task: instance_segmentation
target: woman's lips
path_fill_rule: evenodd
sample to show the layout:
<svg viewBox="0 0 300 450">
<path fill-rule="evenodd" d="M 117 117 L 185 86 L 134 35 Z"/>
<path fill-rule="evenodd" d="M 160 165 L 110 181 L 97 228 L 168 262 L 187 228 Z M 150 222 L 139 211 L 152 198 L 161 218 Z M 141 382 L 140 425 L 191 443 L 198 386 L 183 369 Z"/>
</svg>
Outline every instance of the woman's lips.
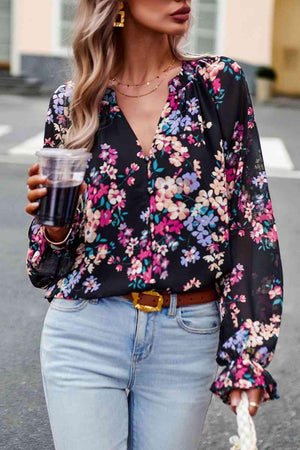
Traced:
<svg viewBox="0 0 300 450">
<path fill-rule="evenodd" d="M 185 21 L 188 20 L 189 16 L 189 13 L 182 13 L 180 14 L 174 14 L 170 17 L 172 17 L 177 20 Z"/>
</svg>

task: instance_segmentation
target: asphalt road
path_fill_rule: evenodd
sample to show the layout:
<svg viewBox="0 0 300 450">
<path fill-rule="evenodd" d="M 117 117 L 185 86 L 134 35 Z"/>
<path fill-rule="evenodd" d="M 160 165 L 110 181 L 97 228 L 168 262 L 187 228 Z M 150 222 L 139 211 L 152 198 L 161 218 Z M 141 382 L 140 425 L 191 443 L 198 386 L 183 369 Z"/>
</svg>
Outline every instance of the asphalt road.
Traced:
<svg viewBox="0 0 300 450">
<path fill-rule="evenodd" d="M 25 259 L 27 248 L 27 230 L 31 219 L 25 215 L 27 165 L 17 163 L 13 157 L 5 162 L 0 162 L 0 285 L 1 289 L 0 316 L 0 449 L 11 450 L 54 450 L 43 392 L 39 359 L 39 341 L 44 317 L 49 304 L 43 297 L 43 292 L 31 286 L 25 271 Z M 277 381 L 280 399 L 266 403 L 259 410 L 255 418 L 259 450 L 300 450 L 300 395 L 299 372 L 300 365 L 299 348 L 299 332 L 300 314 L 298 294 L 300 287 L 300 241 L 299 212 L 300 178 L 269 177 L 269 185 L 278 229 L 284 272 L 284 312 L 280 336 L 274 358 L 268 369 Z M 0 138 L 0 156 L 6 154 L 7 150 L 43 130 L 48 98 L 36 98 L 0 96 L 0 124 L 11 124 L 13 132 Z M 261 135 L 282 137 L 296 168 L 300 171 L 300 142 L 298 136 L 300 113 L 299 107 L 277 107 L 269 106 L 256 106 L 256 115 Z M 225 450 L 230 448 L 229 436 L 236 433 L 236 419 L 231 410 L 214 396 L 208 413 L 201 449 Z"/>
</svg>

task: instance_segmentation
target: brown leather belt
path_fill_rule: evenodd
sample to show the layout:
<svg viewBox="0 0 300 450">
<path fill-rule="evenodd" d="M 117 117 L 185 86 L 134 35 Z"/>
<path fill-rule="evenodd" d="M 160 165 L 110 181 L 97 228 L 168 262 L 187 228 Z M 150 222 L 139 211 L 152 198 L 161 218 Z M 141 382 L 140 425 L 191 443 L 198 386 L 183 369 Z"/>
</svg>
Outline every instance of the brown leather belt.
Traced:
<svg viewBox="0 0 300 450">
<path fill-rule="evenodd" d="M 122 296 L 132 301 L 134 306 L 138 309 L 148 312 L 161 310 L 162 307 L 168 307 L 170 304 L 171 295 L 167 293 L 163 292 L 162 293 L 154 291 L 145 291 L 141 292 L 133 292 Z M 195 304 L 206 303 L 212 301 L 217 300 L 218 296 L 216 289 L 212 286 L 208 286 L 197 291 L 191 292 L 181 293 L 177 293 L 177 306 L 186 306 Z"/>
</svg>

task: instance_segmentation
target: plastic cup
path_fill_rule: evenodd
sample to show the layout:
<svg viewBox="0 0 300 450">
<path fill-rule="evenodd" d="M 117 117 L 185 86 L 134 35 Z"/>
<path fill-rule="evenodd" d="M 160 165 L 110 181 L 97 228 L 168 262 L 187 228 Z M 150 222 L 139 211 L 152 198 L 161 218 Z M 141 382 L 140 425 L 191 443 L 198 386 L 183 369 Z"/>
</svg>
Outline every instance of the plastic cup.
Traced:
<svg viewBox="0 0 300 450">
<path fill-rule="evenodd" d="M 48 177 L 44 184 L 47 189 L 47 194 L 40 199 L 36 217 L 39 223 L 47 226 L 60 227 L 70 227 L 73 221 L 80 192 L 80 186 L 83 182 L 88 160 L 92 155 L 85 148 L 75 149 L 53 148 L 42 148 L 36 152 L 41 175 Z"/>
</svg>

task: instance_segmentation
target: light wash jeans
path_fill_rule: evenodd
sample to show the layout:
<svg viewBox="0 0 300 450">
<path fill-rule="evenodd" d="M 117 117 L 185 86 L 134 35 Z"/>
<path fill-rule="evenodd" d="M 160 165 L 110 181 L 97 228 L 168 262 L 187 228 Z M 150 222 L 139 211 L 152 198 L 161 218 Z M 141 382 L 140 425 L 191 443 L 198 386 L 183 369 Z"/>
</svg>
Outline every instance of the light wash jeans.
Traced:
<svg viewBox="0 0 300 450">
<path fill-rule="evenodd" d="M 68 300 L 55 298 L 50 304 L 45 318 L 41 336 L 40 356 L 43 384 L 52 433 L 56 450 L 198 450 L 206 414 L 213 395 L 209 389 L 217 371 L 216 356 L 221 318 L 218 301 L 176 308 L 177 295 L 172 293 L 170 306 L 156 312 L 145 312 L 136 309 L 130 300 L 120 296 L 107 297 L 93 300 Z"/>
</svg>

